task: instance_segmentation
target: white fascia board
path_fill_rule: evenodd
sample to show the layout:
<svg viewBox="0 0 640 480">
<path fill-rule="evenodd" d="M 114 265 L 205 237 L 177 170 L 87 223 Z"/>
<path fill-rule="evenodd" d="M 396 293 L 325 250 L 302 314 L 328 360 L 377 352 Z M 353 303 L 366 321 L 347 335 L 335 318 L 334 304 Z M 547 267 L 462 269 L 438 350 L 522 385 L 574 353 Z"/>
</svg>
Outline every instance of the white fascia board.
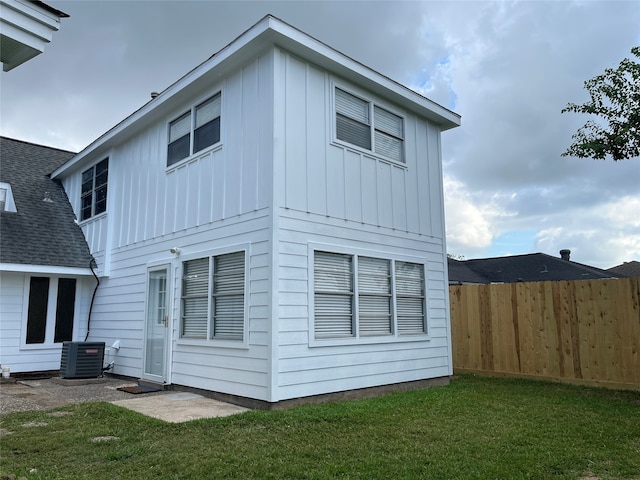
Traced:
<svg viewBox="0 0 640 480">
<path fill-rule="evenodd" d="M 60 16 L 31 2 L 16 0 L 0 0 L 0 34 L 3 40 L 11 40 L 10 44 L 5 43 L 5 48 L 0 54 L 4 71 L 8 71 L 24 63 L 43 52 L 46 44 L 51 42 L 54 31 L 59 30 Z M 61 15 L 67 15 L 60 12 Z"/>
<path fill-rule="evenodd" d="M 51 41 L 53 32 L 58 31 L 60 27 L 60 17 L 39 7 L 31 2 L 25 2 L 17 0 L 0 0 L 0 16 L 3 26 L 10 25 L 29 33 L 43 42 L 48 43 Z"/>
<path fill-rule="evenodd" d="M 267 48 L 277 46 L 347 79 L 351 80 L 380 95 L 396 102 L 405 108 L 427 118 L 440 126 L 441 130 L 446 130 L 460 125 L 460 116 L 394 81 L 378 73 L 297 29 L 272 16 L 268 15 L 261 20 L 207 60 L 185 75 L 128 117 L 101 136 L 51 174 L 53 179 L 72 172 L 78 167 L 82 165 L 85 158 L 106 155 L 121 136 L 128 136 L 145 126 L 145 122 L 151 121 L 179 103 L 180 93 L 188 87 L 195 88 L 206 80 L 214 80 Z"/>
<path fill-rule="evenodd" d="M 220 66 L 223 62 L 227 61 L 268 29 L 268 18 L 266 17 L 197 67 L 192 70 L 162 92 L 155 98 L 149 101 L 135 112 L 94 141 L 51 174 L 51 178 L 57 178 L 75 169 L 76 165 L 81 165 L 84 158 L 94 155 L 105 154 L 112 147 L 110 143 L 123 134 L 128 135 L 127 131 L 148 118 L 152 119 L 154 112 L 169 109 L 168 105 L 174 101 L 180 92 Z"/>
<path fill-rule="evenodd" d="M 282 48 L 345 78 L 382 96 L 390 99 L 406 108 L 431 120 L 445 130 L 459 126 L 462 118 L 458 114 L 421 95 L 397 82 L 379 73 L 308 35 L 292 26 L 274 19 L 277 22 L 272 25 L 272 29 L 280 34 L 276 44 Z"/>
<path fill-rule="evenodd" d="M 0 263 L 0 272 L 36 273 L 39 274 L 62 275 L 81 276 L 93 276 L 91 269 L 87 268 L 68 267 L 56 266 L 36 265 L 16 264 Z"/>
</svg>

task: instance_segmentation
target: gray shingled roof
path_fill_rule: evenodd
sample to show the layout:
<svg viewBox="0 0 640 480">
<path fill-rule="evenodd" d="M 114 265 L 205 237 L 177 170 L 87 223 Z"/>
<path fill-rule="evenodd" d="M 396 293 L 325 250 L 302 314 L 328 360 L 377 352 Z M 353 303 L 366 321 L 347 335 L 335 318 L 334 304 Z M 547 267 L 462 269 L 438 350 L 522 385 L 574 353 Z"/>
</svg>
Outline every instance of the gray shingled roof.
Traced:
<svg viewBox="0 0 640 480">
<path fill-rule="evenodd" d="M 92 257 L 82 231 L 75 222 L 75 216 L 67 197 L 60 183 L 48 177 L 51 172 L 72 157 L 74 153 L 0 136 L 0 181 L 10 183 L 17 212 L 0 212 L 0 263 L 51 266 L 88 268 Z M 49 192 L 52 203 L 44 202 L 45 192 Z"/>
<path fill-rule="evenodd" d="M 448 268 L 449 284 L 482 284 L 491 283 L 488 279 L 475 272 L 467 266 L 466 261 L 460 261 L 452 258 L 448 258 Z"/>
<path fill-rule="evenodd" d="M 616 278 L 622 276 L 610 271 L 602 270 L 597 268 L 541 253 L 535 253 L 522 255 L 466 260 L 458 263 L 463 265 L 453 265 L 457 268 L 451 269 L 452 262 L 449 260 L 449 283 L 511 283 L 520 281 L 527 282 Z M 476 279 L 484 279 L 484 281 L 469 280 L 466 272 L 460 268 L 464 266 L 469 271 L 476 275 Z"/>
<path fill-rule="evenodd" d="M 635 260 L 630 262 L 624 262 L 624 263 L 608 269 L 606 270 L 621 276 L 633 278 L 636 277 L 640 277 L 640 262 Z"/>
</svg>

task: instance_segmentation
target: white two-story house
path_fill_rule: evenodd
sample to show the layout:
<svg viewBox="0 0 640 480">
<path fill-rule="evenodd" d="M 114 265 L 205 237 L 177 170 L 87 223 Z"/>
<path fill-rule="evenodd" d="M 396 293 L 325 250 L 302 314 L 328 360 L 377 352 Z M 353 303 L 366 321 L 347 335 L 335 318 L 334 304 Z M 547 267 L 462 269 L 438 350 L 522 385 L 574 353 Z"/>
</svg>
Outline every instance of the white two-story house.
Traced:
<svg viewBox="0 0 640 480">
<path fill-rule="evenodd" d="M 302 397 L 448 378 L 452 374 L 443 201 L 441 132 L 460 125 L 460 116 L 355 61 L 272 16 L 267 16 L 54 171 L 52 177 L 62 182 L 97 264 L 101 283 L 97 291 L 89 327 L 89 340 L 106 341 L 116 374 L 221 393 L 238 400 L 271 405 Z"/>
</svg>

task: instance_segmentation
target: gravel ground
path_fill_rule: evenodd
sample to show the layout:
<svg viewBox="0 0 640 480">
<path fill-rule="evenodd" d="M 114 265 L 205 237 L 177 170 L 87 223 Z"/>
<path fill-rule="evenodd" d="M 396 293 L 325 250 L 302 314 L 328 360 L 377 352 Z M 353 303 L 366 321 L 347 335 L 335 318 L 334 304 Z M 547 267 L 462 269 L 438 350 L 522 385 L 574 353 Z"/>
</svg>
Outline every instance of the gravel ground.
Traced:
<svg viewBox="0 0 640 480">
<path fill-rule="evenodd" d="M 39 379 L 35 380 L 3 379 L 0 383 L 0 415 L 17 412 L 47 410 L 74 403 L 122 400 L 133 398 L 135 395 L 117 390 L 118 387 L 137 385 L 137 381 L 106 377 L 87 381 L 71 380 L 66 380 L 55 378 Z M 145 396 L 160 395 L 170 392 L 162 392 L 146 393 Z"/>
</svg>

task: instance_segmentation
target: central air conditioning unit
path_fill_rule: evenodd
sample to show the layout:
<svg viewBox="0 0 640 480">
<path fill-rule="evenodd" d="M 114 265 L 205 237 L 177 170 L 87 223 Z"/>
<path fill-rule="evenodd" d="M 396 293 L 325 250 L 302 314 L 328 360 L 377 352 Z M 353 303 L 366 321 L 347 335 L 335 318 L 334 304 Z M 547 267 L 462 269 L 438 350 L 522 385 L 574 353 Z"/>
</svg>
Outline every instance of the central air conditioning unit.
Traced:
<svg viewBox="0 0 640 480">
<path fill-rule="evenodd" d="M 101 376 L 104 359 L 105 346 L 105 342 L 63 342 L 61 358 L 60 372 L 59 374 L 61 378 L 73 379 L 92 378 L 96 378 Z"/>
</svg>

